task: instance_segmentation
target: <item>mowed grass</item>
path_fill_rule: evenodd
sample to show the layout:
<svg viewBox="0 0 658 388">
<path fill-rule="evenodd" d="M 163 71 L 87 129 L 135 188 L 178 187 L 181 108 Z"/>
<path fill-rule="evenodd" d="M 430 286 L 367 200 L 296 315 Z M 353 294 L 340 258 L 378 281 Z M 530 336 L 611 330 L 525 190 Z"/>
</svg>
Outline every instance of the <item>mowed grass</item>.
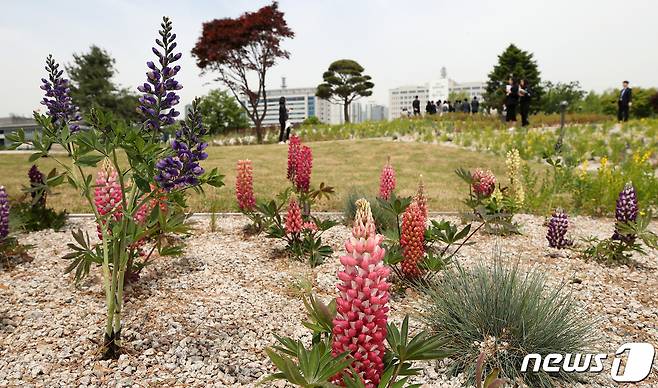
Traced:
<svg viewBox="0 0 658 388">
<path fill-rule="evenodd" d="M 311 184 L 316 187 L 322 182 L 335 188 L 336 194 L 329 200 L 322 201 L 314 210 L 323 211 L 341 211 L 345 197 L 352 189 L 374 197 L 378 194 L 379 176 L 387 157 L 390 156 L 397 175 L 397 194 L 404 196 L 414 194 L 421 174 L 429 197 L 429 208 L 434 211 L 454 211 L 463 209 L 462 201 L 468 190 L 466 184 L 458 178 L 454 172 L 459 167 L 470 169 L 480 167 L 491 169 L 498 177 L 505 172 L 504 159 L 492 155 L 438 145 L 377 140 L 341 140 L 307 143 L 313 150 L 313 170 Z M 208 170 L 216 166 L 224 176 L 225 186 L 217 189 L 209 187 L 204 196 L 191 192 L 189 202 L 192 211 L 199 212 L 237 210 L 234 194 L 236 161 L 240 159 L 252 159 L 254 167 L 254 187 L 257 200 L 269 200 L 289 185 L 286 179 L 287 159 L 287 145 L 270 144 L 266 145 L 212 147 L 208 149 L 209 157 L 202 165 Z M 28 183 L 27 172 L 30 165 L 27 154 L 0 154 L 0 184 L 6 187 L 11 197 L 21 196 L 21 188 Z M 48 197 L 48 205 L 74 213 L 89 212 L 88 205 L 78 192 L 66 184 L 55 188 L 55 194 Z M 41 170 L 46 173 L 58 164 L 49 158 L 43 158 L 36 161 Z"/>
</svg>

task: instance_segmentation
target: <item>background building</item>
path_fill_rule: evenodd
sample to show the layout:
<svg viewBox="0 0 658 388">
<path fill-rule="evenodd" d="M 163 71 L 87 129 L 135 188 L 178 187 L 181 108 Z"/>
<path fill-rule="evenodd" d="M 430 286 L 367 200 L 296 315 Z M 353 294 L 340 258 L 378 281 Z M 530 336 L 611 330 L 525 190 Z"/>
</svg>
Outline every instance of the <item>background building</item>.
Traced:
<svg viewBox="0 0 658 388">
<path fill-rule="evenodd" d="M 412 112 L 412 103 L 417 95 L 419 97 L 421 113 L 425 113 L 425 107 L 428 101 L 447 100 L 451 93 L 467 93 L 471 98 L 477 96 L 480 101 L 486 89 L 486 82 L 479 82 L 481 81 L 459 83 L 448 78 L 445 68 L 441 68 L 441 78 L 436 80 L 419 85 L 403 86 L 389 90 L 389 101 L 388 118 L 391 120 L 399 117 L 408 111 Z"/>
</svg>

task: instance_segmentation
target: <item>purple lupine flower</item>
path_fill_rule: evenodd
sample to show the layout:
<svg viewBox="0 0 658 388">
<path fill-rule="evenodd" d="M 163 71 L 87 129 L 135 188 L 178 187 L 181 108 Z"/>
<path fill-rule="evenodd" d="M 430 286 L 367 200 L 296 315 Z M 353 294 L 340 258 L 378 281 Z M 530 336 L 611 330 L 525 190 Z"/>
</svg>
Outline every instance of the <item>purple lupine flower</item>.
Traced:
<svg viewBox="0 0 658 388">
<path fill-rule="evenodd" d="M 572 240 L 567 240 L 566 236 L 569 226 L 568 215 L 561 209 L 556 209 L 551 218 L 548 225 L 547 238 L 550 247 L 560 249 L 562 249 L 573 244 Z"/>
<path fill-rule="evenodd" d="M 78 108 L 74 105 L 70 96 L 70 85 L 69 80 L 62 77 L 64 71 L 59 69 L 59 64 L 55 62 L 51 54 L 46 58 L 46 65 L 45 69 L 48 73 L 48 79 L 42 78 L 42 85 L 39 87 L 46 92 L 41 104 L 46 106 L 48 109 L 47 115 L 49 116 L 56 127 L 61 128 L 67 125 L 72 133 L 77 131 L 81 128 L 76 122 L 81 120 Z"/>
<path fill-rule="evenodd" d="M 158 172 L 155 179 L 158 184 L 167 191 L 197 185 L 199 182 L 199 177 L 205 172 L 198 162 L 205 160 L 208 156 L 205 150 L 209 144 L 202 141 L 202 137 L 207 133 L 203 126 L 201 118 L 201 114 L 198 108 L 199 98 L 193 101 L 188 117 L 185 122 L 181 123 L 181 129 L 176 132 L 175 138 L 171 143 L 171 147 L 173 151 L 172 155 L 160 160 L 156 165 Z"/>
<path fill-rule="evenodd" d="M 9 232 L 9 203 L 8 196 L 4 187 L 5 186 L 0 186 L 0 241 L 4 240 L 8 236 Z"/>
<path fill-rule="evenodd" d="M 624 224 L 636 221 L 639 210 L 637 194 L 631 182 L 630 182 L 625 185 L 623 190 L 619 194 L 616 204 L 615 218 L 617 219 L 615 230 L 612 237 L 613 240 L 621 240 L 630 243 L 634 242 L 636 235 L 625 234 L 620 231 L 617 225 L 624 223 Z"/>
<path fill-rule="evenodd" d="M 169 18 L 163 16 L 162 28 L 159 32 L 162 39 L 155 39 L 156 44 L 161 48 L 152 47 L 152 51 L 158 58 L 157 64 L 151 61 L 146 62 L 149 70 L 146 74 L 148 80 L 137 89 L 144 94 L 139 99 L 140 104 L 136 110 L 144 117 L 144 128 L 150 131 L 158 132 L 164 126 L 172 124 L 180 113 L 173 108 L 181 100 L 175 91 L 182 89 L 182 85 L 173 78 L 180 69 L 180 65 L 172 66 L 172 64 L 180 59 L 183 54 L 173 52 L 177 45 L 175 41 L 176 35 L 172 33 L 172 24 Z"/>
<path fill-rule="evenodd" d="M 45 186 L 45 177 L 43 173 L 39 171 L 38 167 L 36 165 L 32 165 L 28 172 L 28 176 L 30 181 L 30 185 L 33 190 L 37 188 Z M 46 201 L 46 194 L 45 190 L 40 190 L 40 194 L 37 190 L 31 192 L 31 197 L 34 199 L 39 193 L 39 199 L 35 204 L 41 207 L 45 207 Z"/>
</svg>

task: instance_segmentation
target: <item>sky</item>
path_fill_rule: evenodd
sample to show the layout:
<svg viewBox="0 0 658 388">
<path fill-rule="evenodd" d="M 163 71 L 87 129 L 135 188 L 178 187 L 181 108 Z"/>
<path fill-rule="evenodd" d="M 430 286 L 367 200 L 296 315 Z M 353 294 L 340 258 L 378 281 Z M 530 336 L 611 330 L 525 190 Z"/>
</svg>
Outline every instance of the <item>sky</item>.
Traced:
<svg viewBox="0 0 658 388">
<path fill-rule="evenodd" d="M 389 88 L 420 84 L 439 78 L 441 66 L 446 66 L 449 77 L 459 82 L 486 80 L 500 53 L 511 43 L 534 54 L 543 80 L 567 82 L 578 79 L 584 89 L 600 91 L 618 86 L 626 78 L 635 86 L 658 86 L 658 33 L 655 27 L 658 2 L 653 0 L 526 0 L 512 1 L 458 0 L 408 1 L 360 0 L 280 0 L 280 8 L 295 36 L 283 45 L 292 54 L 289 60 L 281 60 L 268 74 L 267 87 L 278 88 L 284 75 L 289 87 L 311 87 L 321 83 L 323 72 L 333 60 L 347 58 L 357 60 L 376 83 L 372 97 L 366 98 L 387 105 Z M 116 60 L 116 82 L 124 87 L 134 88 L 145 80 L 146 61 L 154 59 L 150 49 L 156 37 L 162 15 L 171 16 L 178 39 L 178 48 L 182 51 L 181 70 L 177 78 L 184 86 L 180 93 L 183 104 L 221 85 L 210 75 L 202 76 L 190 53 L 201 32 L 203 22 L 218 18 L 236 17 L 246 11 L 255 11 L 269 1 L 225 0 L 132 1 L 70 0 L 51 1 L 29 0 L 0 0 L 0 86 L 0 118 L 10 114 L 27 115 L 41 107 L 40 79 L 46 74 L 43 68 L 46 56 L 51 53 L 60 63 L 71 63 L 73 53 L 82 53 L 94 44 L 108 51 Z"/>
</svg>

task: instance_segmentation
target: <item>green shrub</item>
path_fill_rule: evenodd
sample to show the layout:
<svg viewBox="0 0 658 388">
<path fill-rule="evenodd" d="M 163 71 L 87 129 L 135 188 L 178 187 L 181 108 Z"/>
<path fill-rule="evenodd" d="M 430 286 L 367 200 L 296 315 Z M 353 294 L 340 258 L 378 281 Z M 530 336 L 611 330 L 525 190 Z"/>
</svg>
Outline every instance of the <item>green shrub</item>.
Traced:
<svg viewBox="0 0 658 388">
<path fill-rule="evenodd" d="M 361 198 L 365 198 L 371 205 L 371 210 L 375 224 L 379 232 L 383 232 L 387 230 L 393 230 L 397 228 L 398 222 L 394 214 L 391 213 L 382 208 L 376 198 L 371 195 L 364 194 L 359 190 L 352 188 L 348 193 L 345 198 L 343 209 L 344 220 L 346 225 L 351 225 L 353 221 L 356 210 L 355 202 Z"/>
<path fill-rule="evenodd" d="M 577 306 L 574 299 L 565 288 L 564 284 L 554 288 L 546 285 L 544 277 L 540 271 L 532 270 L 526 274 L 522 273 L 517 264 L 509 266 L 503 264 L 497 259 L 491 268 L 480 264 L 469 270 L 456 266 L 433 284 L 424 290 L 431 301 L 424 315 L 424 320 L 434 334 L 447 341 L 446 349 L 454 361 L 449 370 L 454 374 L 465 372 L 472 384 L 475 373 L 474 366 L 482 351 L 488 354 L 485 370 L 500 369 L 502 375 L 513 380 L 520 378 L 531 387 L 553 387 L 555 378 L 570 383 L 578 379 L 577 375 L 561 372 L 550 375 L 544 371 L 520 373 L 523 358 L 530 353 L 537 353 L 544 356 L 550 353 L 571 353 L 589 350 L 594 339 L 593 324 Z"/>
</svg>

